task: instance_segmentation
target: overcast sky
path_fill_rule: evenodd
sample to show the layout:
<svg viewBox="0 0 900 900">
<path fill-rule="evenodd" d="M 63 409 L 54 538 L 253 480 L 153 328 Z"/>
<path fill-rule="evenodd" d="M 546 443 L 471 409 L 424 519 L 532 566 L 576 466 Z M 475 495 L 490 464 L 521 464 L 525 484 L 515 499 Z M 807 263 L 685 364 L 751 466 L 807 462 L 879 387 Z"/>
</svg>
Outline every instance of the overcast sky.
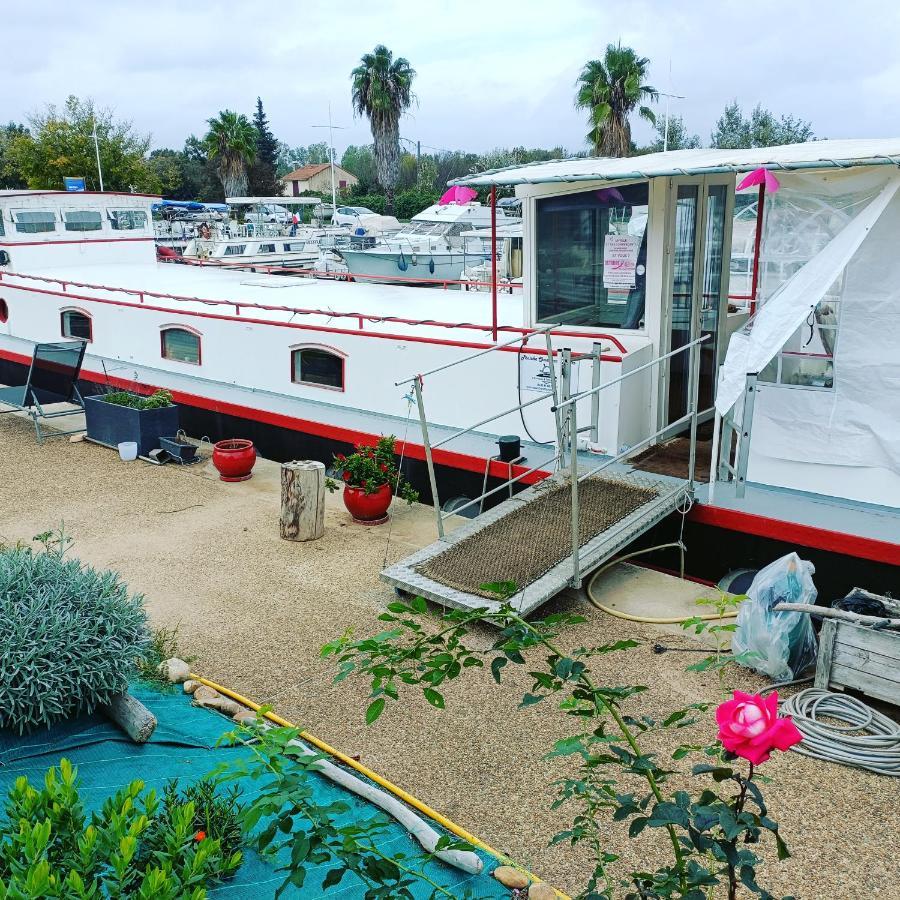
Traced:
<svg viewBox="0 0 900 900">
<path fill-rule="evenodd" d="M 252 114 L 257 95 L 262 97 L 275 135 L 293 146 L 322 140 L 328 133 L 309 126 L 327 122 L 329 99 L 335 123 L 348 128 L 334 133 L 338 155 L 348 143 L 369 143 L 368 124 L 351 116 L 349 74 L 361 55 L 381 41 L 408 59 L 417 72 L 414 88 L 418 101 L 401 125 L 401 134 L 430 148 L 482 151 L 499 146 L 583 147 L 584 115 L 573 108 L 573 85 L 582 64 L 619 39 L 649 59 L 652 85 L 686 97 L 671 106 L 705 142 L 725 103 L 736 99 L 748 109 L 760 101 L 777 112 L 809 118 L 818 137 L 900 137 L 900 1 L 892 0 L 746 2 L 678 0 L 494 0 L 338 2 L 272 2 L 193 0 L 142 2 L 83 0 L 70 6 L 48 0 L 5 0 L 0 120 L 22 120 L 49 102 L 61 103 L 69 93 L 92 98 L 153 136 L 153 145 L 180 148 L 188 133 L 203 134 L 206 119 L 224 107 Z M 637 124 L 634 135 L 640 142 L 650 137 L 647 125 Z"/>
</svg>

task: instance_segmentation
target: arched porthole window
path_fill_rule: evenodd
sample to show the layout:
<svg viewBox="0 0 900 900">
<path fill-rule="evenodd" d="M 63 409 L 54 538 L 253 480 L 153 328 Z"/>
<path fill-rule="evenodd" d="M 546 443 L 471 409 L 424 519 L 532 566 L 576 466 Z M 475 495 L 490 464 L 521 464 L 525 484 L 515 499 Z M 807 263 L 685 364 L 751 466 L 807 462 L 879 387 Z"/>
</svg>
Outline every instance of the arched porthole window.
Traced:
<svg viewBox="0 0 900 900">
<path fill-rule="evenodd" d="M 90 316 L 82 310 L 74 309 L 69 309 L 61 311 L 61 333 L 63 337 L 82 339 L 88 341 L 92 341 L 92 320 Z"/>
<path fill-rule="evenodd" d="M 166 327 L 161 330 L 161 354 L 163 358 L 175 361 L 197 365 L 201 365 L 201 337 L 199 332 L 182 327 Z"/>
<path fill-rule="evenodd" d="M 315 346 L 293 348 L 292 355 L 291 377 L 292 382 L 343 391 L 345 387 L 345 356 L 327 348 Z"/>
</svg>

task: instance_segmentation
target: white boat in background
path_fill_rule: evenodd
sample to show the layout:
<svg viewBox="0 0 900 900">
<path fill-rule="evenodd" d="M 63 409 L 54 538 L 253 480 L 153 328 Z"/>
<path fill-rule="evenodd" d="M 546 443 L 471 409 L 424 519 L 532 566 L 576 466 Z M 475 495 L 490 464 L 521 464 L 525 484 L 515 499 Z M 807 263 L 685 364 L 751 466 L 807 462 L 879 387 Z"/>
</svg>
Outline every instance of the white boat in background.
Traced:
<svg viewBox="0 0 900 900">
<path fill-rule="evenodd" d="M 498 289 L 511 294 L 514 289 L 523 287 L 523 228 L 521 222 L 508 223 L 504 222 L 496 226 L 496 273 Z M 462 290 L 490 291 L 494 274 L 491 258 L 492 228 L 465 231 L 461 236 L 469 243 L 480 242 L 481 251 L 485 257 L 484 261 L 464 269 L 460 277 Z"/>
<path fill-rule="evenodd" d="M 492 209 L 477 202 L 451 202 L 436 203 L 418 214 L 398 232 L 364 247 L 338 247 L 335 251 L 356 281 L 398 281 L 416 284 L 427 282 L 443 283 L 460 281 L 464 269 L 485 263 L 490 254 L 490 247 L 477 242 L 469 242 L 463 235 L 476 229 L 490 228 Z"/>
</svg>

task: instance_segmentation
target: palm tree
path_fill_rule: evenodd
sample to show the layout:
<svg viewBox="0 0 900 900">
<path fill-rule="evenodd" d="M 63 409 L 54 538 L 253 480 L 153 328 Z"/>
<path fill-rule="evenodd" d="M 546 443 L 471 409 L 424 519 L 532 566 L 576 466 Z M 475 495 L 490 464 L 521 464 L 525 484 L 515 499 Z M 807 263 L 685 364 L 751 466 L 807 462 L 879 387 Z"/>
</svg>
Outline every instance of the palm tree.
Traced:
<svg viewBox="0 0 900 900">
<path fill-rule="evenodd" d="M 355 114 L 369 118 L 374 144 L 377 179 L 386 192 L 386 214 L 393 214 L 394 192 L 400 171 L 399 118 L 410 106 L 414 98 L 411 87 L 415 72 L 404 57 L 393 58 L 393 52 L 379 43 L 372 52 L 363 55 L 358 66 L 351 71 L 352 103 Z"/>
<path fill-rule="evenodd" d="M 257 143 L 257 131 L 245 115 L 236 113 L 225 109 L 216 117 L 208 120 L 209 130 L 203 141 L 204 148 L 209 158 L 217 161 L 216 167 L 218 176 L 223 186 L 226 197 L 245 196 L 248 189 L 248 180 L 247 167 L 255 159 Z"/>
<path fill-rule="evenodd" d="M 577 90 L 575 107 L 589 111 L 590 130 L 587 137 L 595 155 L 621 157 L 630 155 L 631 133 L 629 117 L 636 107 L 640 116 L 655 125 L 656 119 L 652 110 L 640 102 L 646 99 L 655 102 L 659 96 L 657 90 L 644 82 L 650 59 L 637 56 L 634 50 L 620 44 L 608 44 L 603 60 L 591 60 L 586 63 L 576 82 Z"/>
</svg>

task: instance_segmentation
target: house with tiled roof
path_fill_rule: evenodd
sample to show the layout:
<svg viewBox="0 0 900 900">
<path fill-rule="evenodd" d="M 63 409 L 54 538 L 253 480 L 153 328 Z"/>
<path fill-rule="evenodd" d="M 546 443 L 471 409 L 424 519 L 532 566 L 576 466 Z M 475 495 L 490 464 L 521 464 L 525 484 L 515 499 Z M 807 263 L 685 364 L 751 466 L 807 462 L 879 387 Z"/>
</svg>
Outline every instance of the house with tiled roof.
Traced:
<svg viewBox="0 0 900 900">
<path fill-rule="evenodd" d="M 307 192 L 329 194 L 331 190 L 331 166 L 327 163 L 301 166 L 281 178 L 284 185 L 283 196 L 299 196 Z M 335 187 L 339 193 L 349 189 L 358 183 L 358 178 L 342 167 L 335 165 L 334 169 Z"/>
</svg>

